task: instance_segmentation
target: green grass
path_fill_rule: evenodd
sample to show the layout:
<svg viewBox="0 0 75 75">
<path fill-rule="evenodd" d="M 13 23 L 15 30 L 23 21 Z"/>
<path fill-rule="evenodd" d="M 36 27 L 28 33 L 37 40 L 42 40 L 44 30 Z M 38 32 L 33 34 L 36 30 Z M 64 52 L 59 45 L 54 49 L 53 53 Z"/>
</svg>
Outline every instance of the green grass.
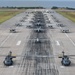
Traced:
<svg viewBox="0 0 75 75">
<path fill-rule="evenodd" d="M 57 11 L 57 12 L 70 20 L 74 22 L 75 22 L 75 12 L 73 11 Z"/>
<path fill-rule="evenodd" d="M 16 15 L 22 12 L 23 11 L 0 11 L 0 24 L 11 18 Z"/>
</svg>

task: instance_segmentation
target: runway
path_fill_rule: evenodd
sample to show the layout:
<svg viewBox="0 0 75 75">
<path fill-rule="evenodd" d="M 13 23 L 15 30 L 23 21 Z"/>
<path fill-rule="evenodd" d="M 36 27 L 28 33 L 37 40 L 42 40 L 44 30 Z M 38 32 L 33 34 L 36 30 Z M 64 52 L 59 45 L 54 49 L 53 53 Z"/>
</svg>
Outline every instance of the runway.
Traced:
<svg viewBox="0 0 75 75">
<path fill-rule="evenodd" d="M 5 57 L 3 56 L 0 57 L 0 75 L 32 75 L 74 75 L 75 71 L 75 60 L 73 59 L 69 59 L 72 61 L 71 66 L 66 67 L 61 65 L 61 59 L 59 59 L 57 55 L 61 54 L 62 51 L 65 51 L 66 54 L 70 54 L 75 55 L 75 31 L 74 26 L 75 28 L 75 23 L 72 22 L 66 18 L 62 16 L 54 11 L 54 13 L 50 13 L 46 12 L 48 10 L 46 9 L 38 10 L 37 8 L 37 11 L 41 11 L 43 14 L 44 18 L 43 23 L 44 21 L 44 27 L 42 26 L 40 27 L 46 31 L 44 32 L 38 32 L 40 33 L 33 31 L 36 29 L 37 29 L 36 23 L 31 23 L 30 20 L 31 22 L 33 17 L 34 18 L 35 13 L 31 13 L 32 11 L 36 11 L 34 10 L 28 10 L 24 12 L 17 15 L 9 20 L 5 22 L 0 25 L 0 55 L 6 55 L 10 52 L 8 51 L 12 51 L 13 55 L 16 55 L 17 57 L 13 59 L 14 63 L 12 66 L 5 66 L 3 63 Z M 70 33 L 62 33 L 61 31 L 62 27 L 58 26 L 57 24 L 51 15 L 53 15 L 56 19 L 60 21 L 60 23 L 64 24 L 66 28 L 68 28 L 70 31 Z M 17 32 L 15 33 L 10 33 L 10 29 L 16 29 Z M 50 24 L 46 22 L 46 19 L 44 15 L 46 15 L 48 19 L 51 23 Z M 20 23 L 18 22 L 22 23 L 22 26 L 15 26 L 15 23 Z M 41 43 L 36 43 L 36 39 L 39 38 L 40 42 Z M 54 27 L 53 29 L 48 27 L 48 25 L 52 25 Z M 32 28 L 28 28 L 27 26 L 30 25 L 35 27 Z M 22 20 L 24 20 L 24 22 L 19 22 Z M 53 11 L 51 10 L 47 9 L 50 11 Z M 24 19 L 22 18 L 27 17 Z M 37 21 L 36 19 L 35 21 Z M 29 13 L 26 13 L 27 12 Z"/>
</svg>

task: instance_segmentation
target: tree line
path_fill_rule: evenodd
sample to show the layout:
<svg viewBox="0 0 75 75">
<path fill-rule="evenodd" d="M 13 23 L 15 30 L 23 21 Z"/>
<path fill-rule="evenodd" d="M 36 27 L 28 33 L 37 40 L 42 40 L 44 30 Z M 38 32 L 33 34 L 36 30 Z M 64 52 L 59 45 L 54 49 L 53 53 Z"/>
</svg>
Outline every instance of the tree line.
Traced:
<svg viewBox="0 0 75 75">
<path fill-rule="evenodd" d="M 44 7 L 15 7 L 11 6 L 13 7 L 5 6 L 7 7 L 0 7 L 1 8 L 7 9 L 5 8 L 12 9 L 44 9 Z"/>
<path fill-rule="evenodd" d="M 74 10 L 75 10 L 75 8 L 65 7 L 60 7 L 54 6 L 50 9 L 59 9 L 59 8 L 63 9 Z"/>
</svg>

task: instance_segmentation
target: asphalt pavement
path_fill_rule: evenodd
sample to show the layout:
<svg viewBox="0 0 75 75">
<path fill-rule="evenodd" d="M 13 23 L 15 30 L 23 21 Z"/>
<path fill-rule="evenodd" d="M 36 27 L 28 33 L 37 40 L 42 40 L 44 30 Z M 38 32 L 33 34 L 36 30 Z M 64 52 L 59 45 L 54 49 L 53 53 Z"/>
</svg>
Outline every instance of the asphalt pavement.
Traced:
<svg viewBox="0 0 75 75">
<path fill-rule="evenodd" d="M 72 63 L 71 64 L 70 66 L 62 66 L 61 62 L 61 58 L 58 58 L 58 55 L 62 54 L 62 50 L 63 51 L 68 55 L 75 55 L 75 23 L 74 23 L 61 15 L 57 13 L 56 12 L 49 9 L 43 9 L 45 10 L 38 9 L 40 10 L 37 9 L 33 10 L 28 10 L 24 12 L 19 14 L 8 20 L 0 25 L 0 55 L 6 55 L 4 56 L 0 56 L 0 75 L 32 75 L 64 75 L 75 75 L 75 57 L 71 57 L 70 59 Z M 48 28 L 47 26 L 46 30 L 45 28 L 46 32 L 42 33 L 35 33 L 33 29 L 27 28 L 28 25 L 33 25 L 33 24 L 29 22 L 33 20 L 31 19 L 34 18 L 35 13 L 34 15 L 33 11 L 40 11 L 48 17 L 48 20 L 52 23 L 46 23 L 45 26 L 51 25 L 55 28 Z M 14 63 L 12 66 L 5 66 L 3 63 L 5 57 L 11 50 L 13 55 L 17 56 L 17 57 L 13 59 Z M 61 29 L 64 28 L 62 27 L 57 25 L 58 23 L 54 20 L 58 20 L 61 22 L 58 22 L 63 24 L 65 28 L 67 28 L 69 29 L 69 33 L 62 33 Z M 35 44 L 35 41 L 31 40 L 32 39 L 37 39 L 37 37 L 44 41 L 41 42 L 43 43 L 37 44 L 39 43 Z M 11 34 L 10 29 L 15 29 L 16 31 L 16 33 L 12 33 Z M 16 23 L 20 23 L 23 25 L 21 26 L 15 26 Z M 42 57 L 34 57 L 36 55 L 41 55 Z M 24 22 L 21 22 L 21 20 L 24 20 Z M 48 57 L 44 57 L 42 56 L 50 56 Z M 50 13 L 47 11 L 51 11 Z M 54 15 L 55 19 L 53 18 Z M 43 40 L 44 38 L 45 40 L 45 41 Z M 53 16 L 51 16 L 52 14 Z M 25 16 L 25 20 L 24 18 Z M 32 56 L 33 55 L 33 58 Z"/>
</svg>

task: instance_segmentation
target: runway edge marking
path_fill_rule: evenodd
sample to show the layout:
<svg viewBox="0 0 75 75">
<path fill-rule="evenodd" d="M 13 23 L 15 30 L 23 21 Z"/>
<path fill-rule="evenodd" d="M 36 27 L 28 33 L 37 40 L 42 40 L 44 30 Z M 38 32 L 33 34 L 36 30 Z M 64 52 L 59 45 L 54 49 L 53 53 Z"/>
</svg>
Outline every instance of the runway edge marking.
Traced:
<svg viewBox="0 0 75 75">
<path fill-rule="evenodd" d="M 73 45 L 75 46 L 75 44 L 72 39 L 68 36 L 69 35 L 65 33 L 65 34 Z"/>
<path fill-rule="evenodd" d="M 2 46 L 9 38 L 12 34 L 10 34 L 1 44 L 0 46 Z"/>
</svg>

